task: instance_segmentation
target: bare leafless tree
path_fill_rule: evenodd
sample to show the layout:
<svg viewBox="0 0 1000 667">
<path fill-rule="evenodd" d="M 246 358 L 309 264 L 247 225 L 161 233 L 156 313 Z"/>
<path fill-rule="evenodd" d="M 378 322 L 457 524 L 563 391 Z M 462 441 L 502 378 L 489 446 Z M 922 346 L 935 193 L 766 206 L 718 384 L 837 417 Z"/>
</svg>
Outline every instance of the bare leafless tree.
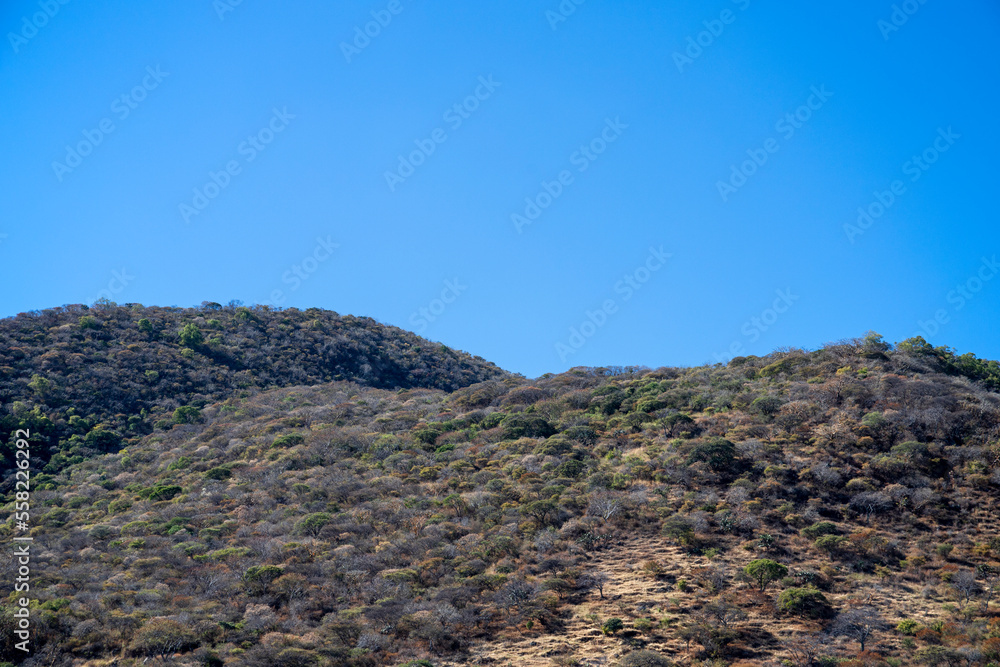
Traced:
<svg viewBox="0 0 1000 667">
<path fill-rule="evenodd" d="M 986 565 L 980 565 L 977 569 L 977 573 L 983 582 L 981 599 L 980 604 L 984 614 L 988 611 L 989 605 L 1000 589 L 1000 569 L 994 566 Z"/>
<path fill-rule="evenodd" d="M 537 588 L 522 579 L 513 579 L 505 584 L 494 596 L 494 602 L 510 616 L 517 615 L 522 616 L 532 605 L 537 594 Z"/>
<path fill-rule="evenodd" d="M 747 618 L 747 614 L 730 599 L 725 597 L 720 598 L 704 606 L 702 612 L 709 622 L 728 629 L 735 624 Z"/>
<path fill-rule="evenodd" d="M 981 585 L 977 580 L 974 572 L 970 570 L 963 570 L 956 573 L 951 580 L 951 585 L 959 596 L 959 598 L 967 606 L 972 598 L 977 596 L 981 593 L 983 589 Z"/>
<path fill-rule="evenodd" d="M 717 591 L 724 589 L 729 585 L 729 575 L 727 569 L 722 565 L 713 565 L 706 570 L 706 579 L 713 589 Z"/>
<path fill-rule="evenodd" d="M 870 522 L 872 517 L 887 512 L 893 508 L 894 504 L 891 498 L 882 492 L 876 491 L 871 492 L 863 492 L 858 494 L 851 499 L 849 504 L 850 508 L 864 516 L 866 522 Z"/>
<path fill-rule="evenodd" d="M 601 517 L 604 521 L 608 521 L 613 517 L 621 512 L 624 504 L 620 495 L 606 492 L 592 494 L 588 508 L 588 514 Z"/>
<path fill-rule="evenodd" d="M 880 612 L 872 606 L 861 606 L 840 613 L 834 620 L 829 631 L 831 635 L 849 637 L 859 642 L 861 651 L 864 651 L 869 640 L 878 632 L 885 629 L 887 625 Z"/>
<path fill-rule="evenodd" d="M 785 643 L 785 647 L 788 651 L 795 666 L 796 667 L 812 667 L 818 655 L 823 649 L 824 645 L 820 637 L 809 635 L 801 635 L 791 639 Z"/>
<path fill-rule="evenodd" d="M 596 588 L 599 592 L 601 598 L 604 599 L 604 588 L 611 578 L 604 572 L 597 571 L 583 575 L 578 582 L 580 586 L 586 589 L 592 589 Z"/>
</svg>

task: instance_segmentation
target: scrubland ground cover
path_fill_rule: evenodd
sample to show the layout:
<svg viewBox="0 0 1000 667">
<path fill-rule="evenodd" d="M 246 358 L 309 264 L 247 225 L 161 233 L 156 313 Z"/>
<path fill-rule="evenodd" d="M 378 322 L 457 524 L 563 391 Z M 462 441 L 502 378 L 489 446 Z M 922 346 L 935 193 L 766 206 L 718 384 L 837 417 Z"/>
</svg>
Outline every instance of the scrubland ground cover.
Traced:
<svg viewBox="0 0 1000 667">
<path fill-rule="evenodd" d="M 145 433 L 123 434 L 120 421 L 101 427 L 122 437 L 121 447 L 51 469 L 34 491 L 36 654 L 28 665 L 137 665 L 150 660 L 192 665 L 666 665 L 985 665 L 1000 663 L 1000 545 L 995 506 L 1000 481 L 1000 372 L 997 365 L 911 339 L 893 348 L 872 334 L 812 351 L 786 350 L 699 368 L 581 368 L 532 380 L 500 373 L 451 392 L 419 386 L 392 390 L 340 380 L 245 392 L 194 406 L 190 416 L 154 422 Z M 51 403 L 23 397 L 7 418 L 64 419 Z M 0 615 L 5 648 L 14 623 L 9 610 Z M 13 562 L 3 560 L 4 581 L 12 581 Z M 7 539 L 15 527 L 9 519 L 0 530 Z M 9 649 L 0 660 L 21 660 Z"/>
</svg>

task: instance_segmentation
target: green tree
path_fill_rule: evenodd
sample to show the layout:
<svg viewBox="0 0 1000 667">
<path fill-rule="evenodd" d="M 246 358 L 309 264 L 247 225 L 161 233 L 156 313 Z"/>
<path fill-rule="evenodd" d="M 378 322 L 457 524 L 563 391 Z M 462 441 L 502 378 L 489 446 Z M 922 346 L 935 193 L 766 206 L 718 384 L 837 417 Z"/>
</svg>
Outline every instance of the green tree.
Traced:
<svg viewBox="0 0 1000 667">
<path fill-rule="evenodd" d="M 117 433 L 98 427 L 88 432 L 84 439 L 86 445 L 99 451 L 104 453 L 117 451 L 121 443 L 121 436 Z"/>
<path fill-rule="evenodd" d="M 770 559 L 757 559 L 749 563 L 744 569 L 745 574 L 755 582 L 760 591 L 764 591 L 769 584 L 786 576 L 789 568 Z"/>
<path fill-rule="evenodd" d="M 783 402 L 779 397 L 771 395 L 767 395 L 759 397 L 752 402 L 751 407 L 754 410 L 765 416 L 772 416 L 780 410 Z"/>
<path fill-rule="evenodd" d="M 154 333 L 154 328 L 150 320 L 146 318 L 143 318 L 138 321 L 138 328 L 140 332 L 150 335 Z"/>
<path fill-rule="evenodd" d="M 547 500 L 540 500 L 531 502 L 521 506 L 519 510 L 521 514 L 532 517 L 540 527 L 547 525 L 551 517 L 558 512 L 558 506 L 552 499 Z"/>
<path fill-rule="evenodd" d="M 717 472 L 723 472 L 731 470 L 736 460 L 736 449 L 733 443 L 723 437 L 715 437 L 708 441 L 695 446 L 688 456 L 687 465 L 700 461 L 704 462 L 713 470 Z"/>
<path fill-rule="evenodd" d="M 182 346 L 194 349 L 200 348 L 204 341 L 204 336 L 198 327 L 192 323 L 188 323 L 180 330 L 180 341 Z"/>
<path fill-rule="evenodd" d="M 52 382 L 39 374 L 34 374 L 28 384 L 29 387 L 37 396 L 42 397 L 46 396 L 51 390 L 53 386 Z"/>
<path fill-rule="evenodd" d="M 873 331 L 868 331 L 862 340 L 861 349 L 861 354 L 866 357 L 871 358 L 886 358 L 885 353 L 891 350 L 891 345 L 884 341 L 883 336 Z"/>
<path fill-rule="evenodd" d="M 308 515 L 300 520 L 296 525 L 295 529 L 298 533 L 317 537 L 325 526 L 331 521 L 332 517 L 329 513 L 321 512 Z"/>
<path fill-rule="evenodd" d="M 262 565 L 249 567 L 243 575 L 242 579 L 252 593 L 261 594 L 266 591 L 269 585 L 284 574 L 283 568 L 272 565 Z"/>
<path fill-rule="evenodd" d="M 192 406 L 183 406 L 175 409 L 173 416 L 173 422 L 179 424 L 190 424 L 200 422 L 202 416 L 199 408 Z"/>
</svg>

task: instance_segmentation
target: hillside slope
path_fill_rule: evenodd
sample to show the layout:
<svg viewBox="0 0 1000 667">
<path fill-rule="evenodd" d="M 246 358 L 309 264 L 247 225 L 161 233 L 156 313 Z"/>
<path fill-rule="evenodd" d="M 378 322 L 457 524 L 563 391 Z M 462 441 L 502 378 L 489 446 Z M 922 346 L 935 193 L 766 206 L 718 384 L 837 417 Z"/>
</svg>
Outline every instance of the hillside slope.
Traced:
<svg viewBox="0 0 1000 667">
<path fill-rule="evenodd" d="M 508 374 L 480 358 L 446 348 L 405 331 L 366 319 L 315 309 L 299 311 L 207 303 L 199 308 L 166 308 L 105 304 L 47 309 L 0 320 L 0 434 L 30 427 L 41 440 L 35 450 L 36 464 L 53 472 L 67 464 L 103 452 L 116 451 L 123 440 L 152 432 L 154 425 L 192 419 L 191 408 L 276 387 L 346 380 L 386 389 L 424 387 L 451 390 Z M 6 482 L 13 459 L 10 448 L 0 451 L 0 466 Z"/>
<path fill-rule="evenodd" d="M 186 665 L 516 665 L 520 666 L 689 664 L 742 665 L 983 665 L 1000 660 L 1000 543 L 996 505 L 1000 482 L 1000 395 L 990 390 L 995 365 L 911 339 L 893 350 L 874 335 L 809 352 L 794 350 L 692 369 L 580 369 L 531 381 L 507 376 L 450 392 L 420 388 L 393 392 L 346 382 L 282 388 L 204 406 L 198 424 L 176 424 L 48 477 L 32 494 L 34 616 L 39 655 L 31 665 L 136 665 L 160 655 Z M 14 621 L 8 605 L 0 618 L 0 636 L 10 637 Z M 14 581 L 12 559 L 2 563 L 4 581 Z M 8 541 L 15 527 L 8 519 L 0 533 Z"/>
</svg>

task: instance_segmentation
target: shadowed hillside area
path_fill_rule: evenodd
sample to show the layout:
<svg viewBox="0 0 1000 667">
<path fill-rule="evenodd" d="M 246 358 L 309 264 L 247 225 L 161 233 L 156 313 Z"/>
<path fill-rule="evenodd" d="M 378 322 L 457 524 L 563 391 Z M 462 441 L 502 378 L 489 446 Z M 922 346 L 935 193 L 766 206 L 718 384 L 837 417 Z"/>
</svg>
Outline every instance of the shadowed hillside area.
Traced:
<svg viewBox="0 0 1000 667">
<path fill-rule="evenodd" d="M 760 665 L 871 667 L 996 665 L 1000 658 L 1000 539 L 996 507 L 1000 472 L 1000 366 L 916 338 L 891 346 L 876 333 L 810 351 L 793 349 L 697 368 L 582 368 L 530 380 L 375 322 L 317 310 L 274 311 L 210 305 L 197 309 L 114 307 L 44 311 L 3 321 L 4 439 L 17 428 L 32 428 L 32 451 L 50 437 L 61 464 L 33 461 L 31 503 L 33 656 L 14 651 L 13 591 L 0 617 L 5 661 L 28 665 L 103 666 L 147 664 L 358 667 Z M 4 582 L 15 581 L 17 562 L 3 559 Z M 13 515 L 0 528 L 6 541 L 16 534 Z M 114 434 L 113 452 L 99 445 Z"/>
<path fill-rule="evenodd" d="M 174 423 L 198 422 L 201 407 L 234 396 L 246 397 L 270 388 L 345 380 L 386 389 L 421 387 L 451 390 L 507 374 L 493 364 L 366 318 L 339 315 L 329 310 L 271 309 L 265 306 L 247 307 L 206 302 L 199 308 L 162 308 L 99 302 L 93 307 L 78 305 L 30 312 L 0 321 L 0 430 L 4 435 L 18 428 L 30 428 L 38 441 L 32 450 L 38 468 L 50 473 L 100 453 L 116 451 L 126 442 Z M 13 462 L 12 446 L 6 442 L 0 453 L 5 485 Z"/>
</svg>

